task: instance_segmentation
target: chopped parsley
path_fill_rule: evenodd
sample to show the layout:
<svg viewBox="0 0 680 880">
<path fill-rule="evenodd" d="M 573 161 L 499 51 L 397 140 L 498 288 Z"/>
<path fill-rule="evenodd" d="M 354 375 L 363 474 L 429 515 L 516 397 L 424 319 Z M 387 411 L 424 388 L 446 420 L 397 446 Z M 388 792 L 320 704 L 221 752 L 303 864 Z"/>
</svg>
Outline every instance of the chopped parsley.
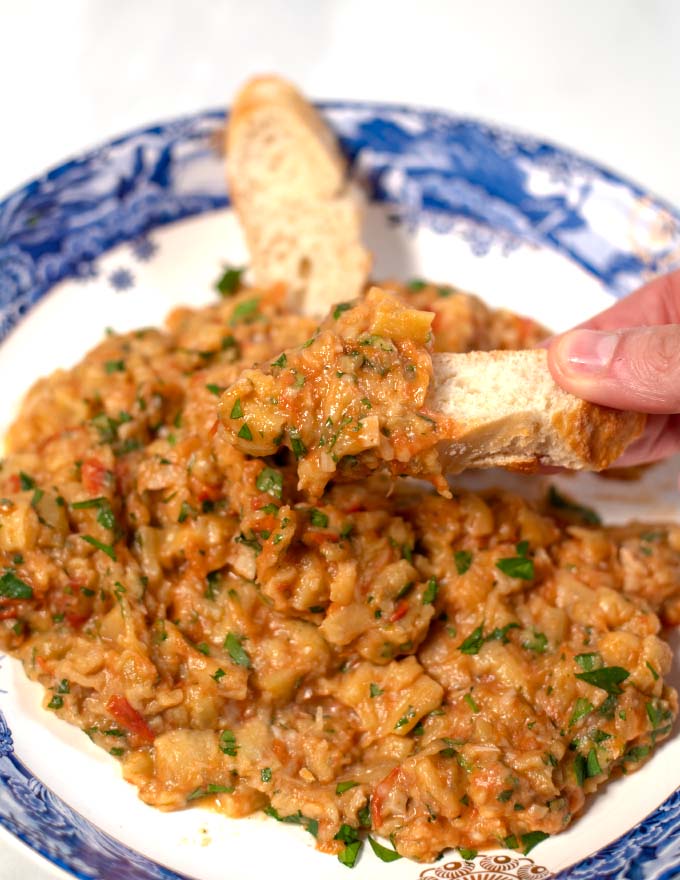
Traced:
<svg viewBox="0 0 680 880">
<path fill-rule="evenodd" d="M 462 847 L 458 847 L 458 851 L 462 859 L 467 861 L 473 859 L 478 855 L 478 850 L 471 848 Z"/>
<path fill-rule="evenodd" d="M 521 839 L 524 855 L 526 855 L 536 846 L 543 841 L 550 837 L 548 833 L 540 831 L 533 831 L 521 835 Z"/>
<path fill-rule="evenodd" d="M 419 278 L 414 278 L 409 281 L 406 286 L 410 291 L 415 292 L 419 292 L 426 288 L 427 282 Z"/>
<path fill-rule="evenodd" d="M 249 656 L 242 646 L 242 638 L 233 633 L 229 633 L 225 638 L 224 647 L 227 651 L 235 664 L 247 668 L 251 668 L 251 662 Z"/>
<path fill-rule="evenodd" d="M 575 662 L 579 665 L 584 672 L 590 672 L 603 666 L 603 661 L 601 655 L 597 652 L 593 652 L 589 653 L 583 653 L 579 654 L 574 657 Z"/>
<path fill-rule="evenodd" d="M 346 782 L 341 782 L 336 785 L 336 795 L 340 795 L 349 790 L 353 788 L 358 786 L 359 783 L 355 781 L 344 781 Z"/>
<path fill-rule="evenodd" d="M 189 794 L 186 799 L 188 802 L 205 797 L 212 794 L 223 793 L 233 793 L 234 789 L 234 786 L 227 786 L 215 784 L 209 784 L 204 788 L 199 787 Z"/>
<path fill-rule="evenodd" d="M 370 697 L 373 698 L 380 696 L 384 693 L 384 690 L 375 683 L 371 681 L 369 688 Z"/>
<path fill-rule="evenodd" d="M 24 472 L 20 470 L 19 475 L 20 488 L 25 491 L 26 491 L 36 488 L 35 480 L 30 476 Z"/>
<path fill-rule="evenodd" d="M 649 755 L 651 750 L 649 746 L 643 745 L 639 746 L 635 746 L 628 750 L 623 757 L 623 760 L 629 762 L 636 762 Z"/>
<path fill-rule="evenodd" d="M 463 654 L 473 655 L 478 653 L 484 643 L 483 628 L 483 624 L 481 624 L 475 628 L 471 634 L 460 644 L 459 649 Z"/>
<path fill-rule="evenodd" d="M 177 522 L 181 524 L 185 522 L 189 517 L 196 514 L 195 510 L 186 500 L 182 502 L 179 513 Z"/>
<path fill-rule="evenodd" d="M 215 672 L 215 673 L 211 675 L 211 677 L 215 682 L 219 682 L 226 674 L 224 670 L 222 668 L 218 668 Z"/>
<path fill-rule="evenodd" d="M 362 843 L 357 830 L 346 824 L 342 824 L 334 839 L 341 841 L 346 844 L 344 849 L 338 854 L 338 860 L 344 865 L 351 868 L 355 865 Z"/>
<path fill-rule="evenodd" d="M 570 727 L 574 726 L 579 720 L 593 711 L 594 707 L 590 701 L 584 698 L 579 697 L 574 704 L 574 708 L 570 717 L 568 725 Z"/>
<path fill-rule="evenodd" d="M 596 776 L 602 773 L 602 770 L 598 760 L 597 753 L 595 748 L 591 748 L 588 753 L 586 765 L 587 774 L 589 778 Z"/>
<path fill-rule="evenodd" d="M 411 720 L 416 716 L 416 712 L 413 706 L 409 706 L 407 712 L 399 719 L 395 725 L 394 730 L 399 729 L 404 726 L 408 725 Z"/>
<path fill-rule="evenodd" d="M 282 353 L 276 360 L 272 362 L 271 366 L 273 367 L 284 368 L 287 363 L 287 357 L 285 353 Z"/>
<path fill-rule="evenodd" d="M 495 628 L 485 637 L 485 641 L 491 641 L 498 640 L 505 644 L 506 644 L 510 641 L 507 634 L 511 629 L 519 628 L 519 624 L 515 622 L 511 622 L 502 627 Z"/>
<path fill-rule="evenodd" d="M 367 839 L 375 855 L 383 862 L 390 862 L 401 859 L 402 857 L 399 853 L 394 850 L 391 850 L 377 842 L 369 835 Z"/>
<path fill-rule="evenodd" d="M 311 526 L 324 529 L 328 527 L 329 520 L 328 516 L 324 513 L 313 507 L 309 512 Z"/>
<path fill-rule="evenodd" d="M 232 267 L 226 267 L 222 275 L 215 284 L 216 289 L 223 297 L 227 297 L 236 293 L 241 285 L 241 280 L 242 276 L 245 271 L 245 267 L 238 268 Z"/>
<path fill-rule="evenodd" d="M 289 433 L 291 440 L 291 448 L 296 458 L 299 459 L 307 453 L 307 449 L 304 443 L 300 437 L 299 432 L 295 429 L 290 429 Z"/>
<path fill-rule="evenodd" d="M 333 317 L 335 321 L 340 317 L 342 313 L 352 308 L 351 303 L 339 303 L 335 308 L 333 312 Z"/>
<path fill-rule="evenodd" d="M 251 430 L 246 422 L 244 423 L 239 431 L 237 435 L 240 438 L 251 442 L 253 438 Z"/>
<path fill-rule="evenodd" d="M 286 816 L 281 816 L 273 806 L 269 805 L 262 810 L 267 815 L 281 822 L 291 824 L 295 824 L 303 826 L 312 836 L 316 837 L 318 833 L 318 820 L 304 816 L 299 810 L 294 814 Z"/>
<path fill-rule="evenodd" d="M 110 545 L 104 543 L 89 535 L 80 535 L 81 538 L 92 546 L 104 553 L 114 561 L 117 561 L 117 557 L 114 548 Z"/>
<path fill-rule="evenodd" d="M 258 475 L 256 479 L 256 487 L 259 491 L 280 499 L 282 498 L 283 480 L 282 474 L 277 470 L 266 466 Z M 273 512 L 277 511 L 276 507 Z"/>
<path fill-rule="evenodd" d="M 483 645 L 489 641 L 500 640 L 505 645 L 509 640 L 507 634 L 511 629 L 520 627 L 516 622 L 512 622 L 502 627 L 494 629 L 485 637 L 483 633 L 483 623 L 476 627 L 473 631 L 459 646 L 459 650 L 464 654 L 473 655 L 479 653 Z"/>
<path fill-rule="evenodd" d="M 533 580 L 535 576 L 534 565 L 533 561 L 525 556 L 515 556 L 517 557 L 501 558 L 496 563 L 496 567 L 505 574 L 511 577 L 526 580 Z"/>
<path fill-rule="evenodd" d="M 235 419 L 243 417 L 243 411 L 241 402 L 240 398 L 237 398 L 232 407 L 230 414 L 230 418 Z"/>
<path fill-rule="evenodd" d="M 554 486 L 551 486 L 548 493 L 548 502 L 549 506 L 556 510 L 560 511 L 583 523 L 590 525 L 601 525 L 601 518 L 593 509 L 577 504 L 561 494 Z"/>
<path fill-rule="evenodd" d="M 265 783 L 271 782 L 272 776 L 272 771 L 270 767 L 266 767 L 261 769 L 260 773 L 261 781 Z"/>
<path fill-rule="evenodd" d="M 257 315 L 259 308 L 259 299 L 255 298 L 238 303 L 233 312 L 230 321 L 230 325 L 234 326 L 240 322 L 251 322 Z"/>
<path fill-rule="evenodd" d="M 19 578 L 12 569 L 7 569 L 0 578 L 0 597 L 7 599 L 29 599 L 33 598 L 33 588 Z"/>
<path fill-rule="evenodd" d="M 522 642 L 522 645 L 525 649 L 533 651 L 537 653 L 545 653 L 548 644 L 548 640 L 545 634 L 539 631 L 533 630 L 532 637 Z"/>
<path fill-rule="evenodd" d="M 466 704 L 475 715 L 480 712 L 479 708 L 474 699 L 471 693 L 466 693 L 463 699 Z"/>
<path fill-rule="evenodd" d="M 438 588 L 438 584 L 435 578 L 430 578 L 428 581 L 422 596 L 422 604 L 424 605 L 433 604 L 437 598 Z"/>
<path fill-rule="evenodd" d="M 575 674 L 576 678 L 601 689 L 612 695 L 618 695 L 622 693 L 621 683 L 629 677 L 630 673 L 622 667 L 616 666 L 604 667 L 585 672 Z"/>
<path fill-rule="evenodd" d="M 219 746 L 221 751 L 225 754 L 232 757 L 236 757 L 238 747 L 236 743 L 236 739 L 233 731 L 226 729 L 221 732 Z"/>
<path fill-rule="evenodd" d="M 470 551 L 461 550 L 454 552 L 454 561 L 458 574 L 461 575 L 468 571 L 471 565 L 473 559 L 473 555 Z"/>
<path fill-rule="evenodd" d="M 64 702 L 63 697 L 58 695 L 54 695 L 48 704 L 48 708 L 55 710 L 62 708 Z"/>
<path fill-rule="evenodd" d="M 218 385 L 213 383 L 208 383 L 205 387 L 212 395 L 218 396 L 225 390 L 224 387 Z"/>
<path fill-rule="evenodd" d="M 112 374 L 116 372 L 125 372 L 125 362 L 122 360 L 113 360 L 111 361 L 105 361 L 104 367 L 106 374 Z"/>
</svg>

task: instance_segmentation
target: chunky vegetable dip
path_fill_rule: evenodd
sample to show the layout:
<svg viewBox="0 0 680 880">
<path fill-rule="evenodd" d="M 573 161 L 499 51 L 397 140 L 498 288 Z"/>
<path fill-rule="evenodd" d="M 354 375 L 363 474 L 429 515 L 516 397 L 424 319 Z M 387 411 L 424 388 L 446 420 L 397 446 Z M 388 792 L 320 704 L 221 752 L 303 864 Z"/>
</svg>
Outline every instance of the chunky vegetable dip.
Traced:
<svg viewBox="0 0 680 880">
<path fill-rule="evenodd" d="M 110 334 L 75 367 L 42 379 L 32 388 L 7 436 L 7 453 L 0 470 L 0 646 L 21 659 L 28 675 L 45 687 L 45 709 L 74 724 L 121 763 L 123 774 L 146 802 L 167 811 L 201 804 L 237 818 L 262 810 L 275 820 L 300 825 L 315 838 L 317 847 L 352 868 L 367 837 L 379 858 L 431 860 L 452 846 L 468 859 L 477 849 L 504 846 L 525 852 L 578 817 L 590 795 L 614 775 L 635 771 L 671 731 L 678 695 L 665 683 L 672 657 L 660 628 L 680 620 L 680 527 L 663 525 L 605 528 L 593 512 L 553 490 L 538 506 L 502 491 L 474 495 L 451 486 L 447 498 L 402 473 L 425 473 L 442 488 L 427 459 L 440 426 L 422 406 L 431 371 L 429 351 L 529 347 L 543 334 L 541 327 L 447 286 L 388 283 L 358 303 L 338 304 L 321 327 L 285 307 L 285 290 L 244 288 L 238 271 L 228 270 L 220 281 L 221 299 L 205 309 L 175 309 L 162 329 Z M 324 381 L 329 403 L 323 422 L 305 419 L 307 394 Z M 378 431 L 381 472 L 367 449 Z"/>
</svg>

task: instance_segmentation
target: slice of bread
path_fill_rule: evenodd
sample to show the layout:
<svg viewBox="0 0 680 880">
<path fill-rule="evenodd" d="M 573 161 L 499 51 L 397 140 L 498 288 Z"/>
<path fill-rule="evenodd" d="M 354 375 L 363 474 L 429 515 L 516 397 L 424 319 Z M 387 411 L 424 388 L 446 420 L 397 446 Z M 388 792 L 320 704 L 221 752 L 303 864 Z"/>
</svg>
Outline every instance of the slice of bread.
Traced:
<svg viewBox="0 0 680 880">
<path fill-rule="evenodd" d="M 309 314 L 322 315 L 335 303 L 355 299 L 365 287 L 371 257 L 361 243 L 361 220 L 359 200 L 347 181 L 347 168 L 334 136 L 316 111 L 292 85 L 276 77 L 260 77 L 249 82 L 238 95 L 233 106 L 226 133 L 227 175 L 231 198 L 243 229 L 251 256 L 254 281 L 260 287 L 282 282 L 288 286 L 290 304 Z"/>
<path fill-rule="evenodd" d="M 547 351 L 537 350 L 476 352 L 461 354 L 436 354 L 432 355 L 434 376 L 428 399 L 428 407 L 450 417 L 455 425 L 451 439 L 443 444 L 444 469 L 454 474 L 468 468 L 485 468 L 497 466 L 530 472 L 541 466 L 555 466 L 578 470 L 602 470 L 614 462 L 630 442 L 640 435 L 645 425 L 645 415 L 611 409 L 584 401 L 561 389 L 554 381 L 547 365 Z"/>
</svg>

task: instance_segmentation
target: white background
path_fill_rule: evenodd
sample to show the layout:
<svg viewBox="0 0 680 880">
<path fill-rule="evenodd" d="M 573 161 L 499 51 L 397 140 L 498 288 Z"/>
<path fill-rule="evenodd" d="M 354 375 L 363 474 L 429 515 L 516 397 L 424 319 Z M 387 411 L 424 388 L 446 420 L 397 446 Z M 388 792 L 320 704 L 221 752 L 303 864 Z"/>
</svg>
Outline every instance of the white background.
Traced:
<svg viewBox="0 0 680 880">
<path fill-rule="evenodd" d="M 673 204 L 680 207 L 680 0 L 333 0 L 60 0 L 0 0 L 0 197 L 65 158 L 127 129 L 185 112 L 226 105 L 241 82 L 253 73 L 273 71 L 288 75 L 313 97 L 375 99 L 428 105 L 501 122 L 567 145 L 625 174 Z M 0 836 L 0 880 L 40 880 L 56 874 Z"/>
</svg>

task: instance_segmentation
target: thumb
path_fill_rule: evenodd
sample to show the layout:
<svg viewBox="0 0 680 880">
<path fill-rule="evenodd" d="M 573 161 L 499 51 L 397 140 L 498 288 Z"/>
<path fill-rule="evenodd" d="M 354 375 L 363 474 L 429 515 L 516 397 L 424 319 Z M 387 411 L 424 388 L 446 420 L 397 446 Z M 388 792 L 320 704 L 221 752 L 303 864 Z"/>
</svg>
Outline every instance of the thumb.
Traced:
<svg viewBox="0 0 680 880">
<path fill-rule="evenodd" d="M 561 387 L 586 400 L 610 407 L 648 413 L 667 414 L 680 413 L 680 323 L 649 327 L 639 327 L 611 332 L 580 329 L 570 331 L 553 340 L 549 349 L 549 365 L 554 378 Z"/>
</svg>

